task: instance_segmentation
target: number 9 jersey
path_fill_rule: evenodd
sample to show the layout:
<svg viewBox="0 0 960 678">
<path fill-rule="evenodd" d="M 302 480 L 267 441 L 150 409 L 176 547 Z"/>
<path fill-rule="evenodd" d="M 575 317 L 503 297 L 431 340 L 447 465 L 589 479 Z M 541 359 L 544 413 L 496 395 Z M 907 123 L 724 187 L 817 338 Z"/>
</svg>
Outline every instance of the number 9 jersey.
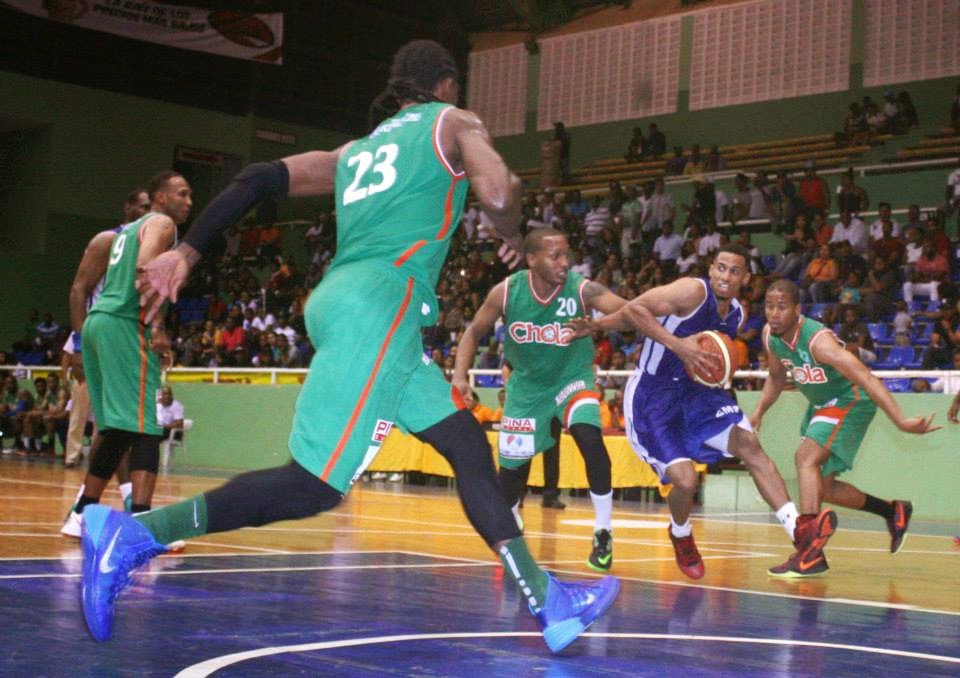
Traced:
<svg viewBox="0 0 960 678">
<path fill-rule="evenodd" d="M 407 107 L 383 122 L 368 136 L 355 141 L 342 153 L 337 165 L 336 177 L 337 251 L 332 268 L 360 261 L 378 262 L 397 271 L 404 278 L 413 277 L 418 298 L 430 306 L 430 312 L 423 315 L 423 325 L 432 325 L 436 318 L 435 288 L 449 248 L 449 241 L 460 220 L 469 184 L 464 171 L 456 172 L 441 150 L 440 137 L 445 113 L 454 108 L 448 104 L 436 102 Z"/>
</svg>

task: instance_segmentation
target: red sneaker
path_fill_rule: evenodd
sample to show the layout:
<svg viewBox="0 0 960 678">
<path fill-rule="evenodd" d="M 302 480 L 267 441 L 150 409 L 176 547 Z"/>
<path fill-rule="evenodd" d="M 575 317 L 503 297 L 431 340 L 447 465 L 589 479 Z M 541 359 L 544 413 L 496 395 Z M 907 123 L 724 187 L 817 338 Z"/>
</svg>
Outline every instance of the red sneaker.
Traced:
<svg viewBox="0 0 960 678">
<path fill-rule="evenodd" d="M 678 538 L 674 536 L 669 525 L 667 530 L 675 552 L 676 561 L 681 571 L 687 576 L 693 579 L 699 579 L 703 577 L 705 573 L 704 565 L 692 535 Z"/>
<path fill-rule="evenodd" d="M 894 500 L 892 503 L 894 511 L 894 515 L 892 519 L 887 519 L 887 526 L 891 536 L 890 552 L 894 554 L 898 553 L 904 544 L 908 527 L 912 513 L 912 503 L 908 501 Z"/>
</svg>

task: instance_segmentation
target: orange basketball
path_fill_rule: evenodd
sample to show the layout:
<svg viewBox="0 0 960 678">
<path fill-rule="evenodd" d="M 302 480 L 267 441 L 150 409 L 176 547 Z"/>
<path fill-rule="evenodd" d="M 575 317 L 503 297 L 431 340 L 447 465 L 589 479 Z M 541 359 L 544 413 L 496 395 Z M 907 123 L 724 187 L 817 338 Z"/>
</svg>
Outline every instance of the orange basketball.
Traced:
<svg viewBox="0 0 960 678">
<path fill-rule="evenodd" d="M 714 388 L 727 388 L 737 367 L 737 352 L 732 340 L 725 334 L 715 331 L 705 331 L 695 335 L 700 346 L 712 354 L 715 359 L 715 367 L 708 371 L 701 370 L 693 371 L 688 370 L 689 376 L 695 381 L 706 386 Z"/>
</svg>

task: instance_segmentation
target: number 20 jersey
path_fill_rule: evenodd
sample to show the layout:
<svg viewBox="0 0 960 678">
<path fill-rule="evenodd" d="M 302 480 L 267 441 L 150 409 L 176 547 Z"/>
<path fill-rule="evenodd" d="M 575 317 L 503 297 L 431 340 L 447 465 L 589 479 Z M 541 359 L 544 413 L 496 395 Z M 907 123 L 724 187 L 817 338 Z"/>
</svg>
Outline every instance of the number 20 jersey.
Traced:
<svg viewBox="0 0 960 678">
<path fill-rule="evenodd" d="M 434 290 L 449 248 L 449 241 L 460 220 L 469 184 L 464 172 L 456 172 L 441 151 L 440 135 L 445 116 L 453 107 L 447 104 L 434 102 L 407 107 L 383 122 L 369 135 L 353 142 L 338 158 L 336 174 L 337 251 L 332 267 L 362 262 L 379 263 L 415 280 L 418 299 L 432 307 L 424 319 L 424 324 L 431 324 L 436 315 Z"/>
</svg>

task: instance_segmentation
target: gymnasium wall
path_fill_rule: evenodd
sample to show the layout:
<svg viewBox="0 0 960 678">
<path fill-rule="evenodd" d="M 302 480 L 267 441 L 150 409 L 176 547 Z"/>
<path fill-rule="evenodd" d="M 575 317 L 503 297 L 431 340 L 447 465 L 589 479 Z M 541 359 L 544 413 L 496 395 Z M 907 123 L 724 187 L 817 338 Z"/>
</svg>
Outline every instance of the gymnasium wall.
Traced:
<svg viewBox="0 0 960 678">
<path fill-rule="evenodd" d="M 187 454 L 174 457 L 173 470 L 196 466 L 235 470 L 270 467 L 288 460 L 287 440 L 299 385 L 223 385 L 188 383 L 172 383 L 176 398 L 184 404 L 187 416 L 196 422 L 189 433 Z M 957 483 L 960 478 L 960 457 L 956 452 L 957 427 L 948 425 L 946 429 L 924 437 L 908 436 L 897 431 L 881 412 L 876 418 L 864 442 L 854 470 L 843 477 L 880 497 L 912 499 L 917 517 L 946 520 L 960 520 L 960 505 L 957 501 Z M 799 442 L 798 426 L 807 404 L 800 394 L 787 392 L 765 417 L 760 439 L 790 486 L 795 487 L 796 473 L 793 464 L 793 454 Z M 936 413 L 942 424 L 953 396 L 938 394 L 899 394 L 894 396 L 908 415 Z M 749 413 L 759 397 L 759 392 L 743 392 L 738 394 L 741 406 Z M 484 403 L 495 403 L 496 389 L 481 389 Z"/>
</svg>

